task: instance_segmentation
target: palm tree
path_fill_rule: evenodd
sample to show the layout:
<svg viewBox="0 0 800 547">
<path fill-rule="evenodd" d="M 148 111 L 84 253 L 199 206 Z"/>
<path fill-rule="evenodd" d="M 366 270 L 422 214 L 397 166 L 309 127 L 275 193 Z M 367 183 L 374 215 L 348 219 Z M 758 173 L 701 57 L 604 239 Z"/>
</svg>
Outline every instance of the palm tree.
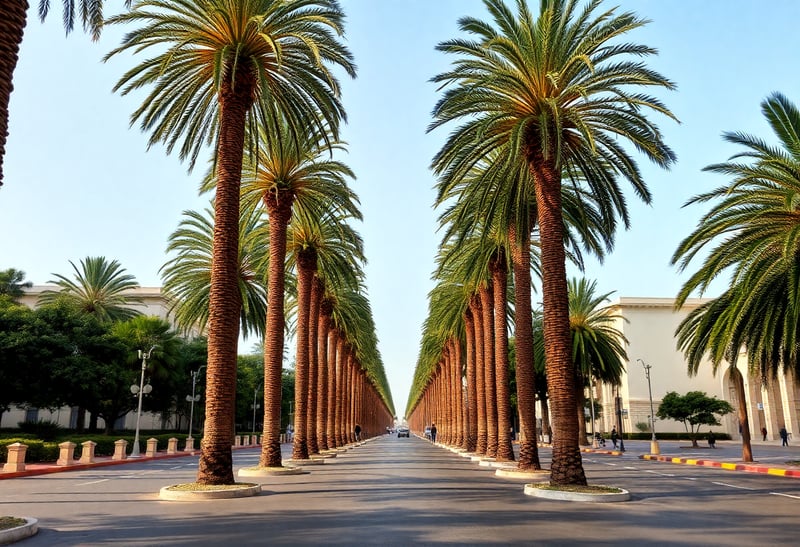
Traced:
<svg viewBox="0 0 800 547">
<path fill-rule="evenodd" d="M 673 116 L 659 100 L 631 89 L 651 86 L 673 88 L 673 84 L 638 61 L 629 60 L 630 55 L 640 58 L 656 52 L 650 47 L 619 41 L 621 36 L 646 24 L 632 13 L 617 14 L 614 8 L 598 15 L 599 0 L 594 0 L 581 11 L 576 0 L 542 0 L 538 18 L 531 13 L 525 0 L 516 0 L 516 14 L 501 0 L 483 0 L 495 24 L 464 16 L 459 22 L 461 30 L 476 36 L 476 40 L 456 39 L 441 43 L 438 50 L 459 56 L 452 69 L 433 78 L 444 87 L 451 86 L 436 105 L 431 130 L 461 119 L 462 125 L 452 132 L 433 162 L 437 173 L 461 178 L 494 151 L 509 169 L 523 161 L 528 168 L 534 188 L 541 254 L 547 375 L 555 430 L 551 474 L 552 484 L 586 484 L 574 422 L 575 380 L 571 356 L 562 203 L 562 185 L 564 180 L 592 195 L 601 206 L 628 222 L 625 202 L 619 200 L 618 178 L 630 181 L 639 197 L 648 203 L 650 195 L 633 158 L 619 145 L 619 138 L 630 142 L 656 164 L 667 168 L 674 160 L 674 154 L 663 142 L 658 128 L 645 116 L 648 111 Z"/>
<path fill-rule="evenodd" d="M 0 186 L 3 186 L 3 160 L 5 152 L 5 145 L 8 134 L 8 107 L 11 93 L 13 89 L 13 74 L 17 64 L 19 47 L 22 41 L 29 7 L 27 0 L 4 0 L 0 20 Z M 103 24 L 103 2 L 95 0 L 63 0 L 63 20 L 65 29 L 68 35 L 74 28 L 77 3 L 84 31 L 91 33 L 93 41 L 99 39 Z M 49 12 L 50 0 L 39 0 L 39 18 L 44 21 Z M 130 5 L 131 0 L 124 0 L 125 7 Z"/>
<path fill-rule="evenodd" d="M 128 13 L 110 18 L 109 24 L 135 24 L 119 48 L 112 50 L 106 58 L 131 50 L 137 53 L 154 46 L 159 52 L 125 74 L 114 88 L 125 94 L 148 85 L 154 87 L 131 118 L 151 134 L 150 143 L 164 142 L 170 153 L 181 140 L 180 158 L 189 158 L 191 169 L 201 151 L 211 142 L 215 145 L 216 188 L 212 270 L 209 309 L 206 428 L 197 481 L 203 484 L 230 484 L 234 482 L 231 451 L 238 327 L 241 303 L 237 283 L 240 186 L 248 125 L 253 139 L 258 137 L 257 126 L 274 127 L 284 123 L 295 141 L 316 128 L 318 134 L 328 130 L 335 140 L 344 111 L 339 99 L 339 85 L 328 65 L 340 66 L 352 77 L 356 72 L 349 52 L 336 38 L 342 34 L 343 14 L 336 0 L 301 0 L 290 2 L 275 0 L 139 0 Z"/>
<path fill-rule="evenodd" d="M 677 332 L 679 346 L 687 358 L 690 374 L 695 374 L 705 355 L 709 356 L 715 375 L 723 360 L 730 364 L 728 371 L 737 392 L 739 420 L 741 424 L 744 461 L 752 461 L 752 454 L 744 379 L 736 364 L 743 348 L 751 374 L 758 374 L 763 380 L 789 370 L 800 373 L 800 360 L 798 354 L 798 330 L 800 326 L 800 309 L 796 270 L 800 257 L 798 202 L 800 185 L 800 110 L 781 93 L 774 93 L 762 102 L 762 112 L 779 142 L 779 146 L 771 145 L 761 138 L 737 132 L 722 135 L 726 141 L 745 148 L 727 162 L 710 165 L 705 170 L 731 177 L 731 182 L 692 198 L 687 204 L 715 202 L 713 206 L 701 219 L 696 230 L 681 242 L 672 259 L 684 271 L 700 250 L 715 244 L 698 269 L 683 286 L 676 300 L 678 309 L 695 290 L 702 294 L 713 280 L 726 271 L 731 271 L 730 286 L 721 296 L 693 310 L 680 325 Z"/>
<path fill-rule="evenodd" d="M 142 303 L 142 299 L 129 293 L 140 286 L 130 274 L 115 260 L 109 262 L 106 258 L 102 257 L 88 257 L 80 261 L 80 268 L 70 261 L 74 274 L 74 280 L 59 274 L 53 274 L 57 278 L 48 282 L 61 286 L 60 290 L 44 290 L 39 298 L 39 305 L 48 304 L 63 300 L 69 302 L 84 312 L 94 315 L 101 321 L 112 322 L 126 320 L 139 315 L 139 311 L 130 306 Z"/>
<path fill-rule="evenodd" d="M 184 332 L 193 331 L 204 332 L 208 321 L 212 264 L 212 244 L 214 220 L 214 210 L 209 208 L 202 213 L 195 211 L 184 211 L 179 227 L 168 237 L 167 251 L 175 255 L 161 267 L 164 292 L 169 301 L 169 313 Z M 263 244 L 267 230 L 266 222 L 260 210 L 252 207 L 244 207 L 241 212 L 239 232 L 239 254 L 238 280 L 241 296 L 240 330 L 245 337 L 252 335 L 262 338 L 266 315 L 266 248 Z"/>
<path fill-rule="evenodd" d="M 24 281 L 25 277 L 25 272 L 12 268 L 0 272 L 0 297 L 5 296 L 15 301 L 25 295 L 24 289 L 33 287 L 33 283 L 29 281 Z"/>
<path fill-rule="evenodd" d="M 594 380 L 619 386 L 627 357 L 625 349 L 626 340 L 622 332 L 614 327 L 616 321 L 624 319 L 605 304 L 612 293 L 596 294 L 596 282 L 584 278 L 578 279 L 569 280 L 570 327 L 572 335 L 572 356 L 576 369 L 577 395 L 576 406 L 579 434 L 581 442 L 586 442 L 586 431 L 584 415 L 585 388 L 593 389 Z"/>
<path fill-rule="evenodd" d="M 264 426 L 260 465 L 266 467 L 281 467 L 280 430 L 281 379 L 285 324 L 284 309 L 287 244 L 287 233 L 293 213 L 307 225 L 323 217 L 327 211 L 361 219 L 356 196 L 347 186 L 346 180 L 355 176 L 345 164 L 326 156 L 335 148 L 343 148 L 339 143 L 334 144 L 329 132 L 315 133 L 311 131 L 299 136 L 294 136 L 288 123 L 282 123 L 269 129 L 274 133 L 267 134 L 268 127 L 260 127 L 259 148 L 244 168 L 242 190 L 244 200 L 249 203 L 264 202 L 269 222 L 269 264 L 265 337 Z M 305 275 L 302 286 L 302 306 L 297 310 L 302 313 L 303 333 L 297 344 L 303 344 L 301 362 L 296 362 L 296 381 L 300 386 L 298 397 L 307 394 L 308 366 L 308 309 L 313 269 L 297 270 Z M 308 458 L 305 433 L 300 431 L 295 457 L 302 459 Z M 296 414 L 305 413 L 306 408 L 304 400 Z M 298 264 L 304 260 L 302 253 L 296 257 Z"/>
</svg>

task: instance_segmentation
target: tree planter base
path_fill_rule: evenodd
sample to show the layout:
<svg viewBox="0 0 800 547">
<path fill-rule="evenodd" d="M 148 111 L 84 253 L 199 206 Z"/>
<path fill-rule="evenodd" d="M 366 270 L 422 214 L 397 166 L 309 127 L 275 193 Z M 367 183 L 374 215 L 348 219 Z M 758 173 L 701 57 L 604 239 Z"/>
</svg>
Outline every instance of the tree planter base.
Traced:
<svg viewBox="0 0 800 547">
<path fill-rule="evenodd" d="M 4 545 L 19 541 L 34 535 L 38 532 L 38 520 L 30 517 L 18 517 L 25 520 L 25 524 L 12 528 L 0 531 L 0 545 Z"/>
<path fill-rule="evenodd" d="M 550 479 L 550 470 L 521 470 L 516 467 L 513 468 L 498 468 L 495 472 L 495 476 L 506 478 L 523 479 L 533 482 L 542 482 Z"/>
<path fill-rule="evenodd" d="M 169 486 L 161 488 L 159 495 L 160 499 L 172 501 L 199 501 L 217 499 L 228 499 L 255 496 L 261 492 L 261 485 L 250 483 L 238 483 L 234 485 L 227 485 L 216 487 L 212 486 L 198 487 L 198 489 L 193 489 L 191 484 Z"/>
<path fill-rule="evenodd" d="M 596 503 L 611 503 L 628 501 L 630 498 L 630 493 L 622 489 L 618 492 L 579 492 L 563 490 L 554 490 L 542 488 L 538 488 L 535 484 L 525 484 L 524 493 L 533 497 L 565 501 L 574 501 Z"/>
<path fill-rule="evenodd" d="M 238 470 L 238 477 L 263 477 L 287 475 L 291 475 L 308 474 L 309 472 L 299 467 L 287 466 L 283 467 L 258 467 L 242 468 Z"/>
</svg>

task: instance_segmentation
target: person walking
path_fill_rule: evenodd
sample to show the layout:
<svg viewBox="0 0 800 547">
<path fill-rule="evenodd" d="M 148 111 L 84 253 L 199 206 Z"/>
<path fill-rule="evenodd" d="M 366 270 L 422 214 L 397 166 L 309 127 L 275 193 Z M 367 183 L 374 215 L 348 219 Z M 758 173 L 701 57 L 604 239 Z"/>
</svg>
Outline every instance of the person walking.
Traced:
<svg viewBox="0 0 800 547">
<path fill-rule="evenodd" d="M 619 436 L 615 426 L 612 429 L 610 436 L 611 439 L 613 444 L 613 449 L 617 449 L 618 440 Z"/>
<path fill-rule="evenodd" d="M 356 424 L 354 429 L 355 437 L 356 442 L 360 442 L 361 438 L 361 433 L 362 429 L 361 429 L 360 425 Z"/>
<path fill-rule="evenodd" d="M 782 442 L 782 446 L 788 446 L 788 433 L 785 427 L 781 427 L 779 431 L 779 434 Z"/>
<path fill-rule="evenodd" d="M 433 424 L 432 422 L 430 430 L 431 440 L 434 444 L 436 442 L 437 430 L 437 429 L 434 422 Z"/>
<path fill-rule="evenodd" d="M 708 443 L 711 448 L 715 448 L 715 436 L 713 432 L 714 431 L 710 431 L 708 435 Z"/>
<path fill-rule="evenodd" d="M 766 441 L 767 439 L 767 432 L 768 434 L 766 427 L 762 427 L 761 430 L 762 437 L 762 441 Z"/>
</svg>

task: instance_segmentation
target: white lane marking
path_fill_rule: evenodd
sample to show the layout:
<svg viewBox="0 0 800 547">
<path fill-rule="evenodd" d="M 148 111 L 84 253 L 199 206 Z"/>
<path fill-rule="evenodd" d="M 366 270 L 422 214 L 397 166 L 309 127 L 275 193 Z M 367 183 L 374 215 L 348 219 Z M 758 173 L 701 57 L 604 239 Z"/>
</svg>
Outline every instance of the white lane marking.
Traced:
<svg viewBox="0 0 800 547">
<path fill-rule="evenodd" d="M 699 480 L 695 477 L 682 477 L 687 480 L 694 481 Z"/>
<path fill-rule="evenodd" d="M 169 469 L 175 470 L 176 469 L 180 469 L 185 466 L 182 465 L 178 465 L 180 466 L 174 466 Z"/>
<path fill-rule="evenodd" d="M 625 466 L 624 469 L 629 470 L 637 470 L 637 468 L 633 466 Z"/>
<path fill-rule="evenodd" d="M 786 497 L 794 499 L 800 499 L 800 496 L 798 496 L 782 493 L 774 492 L 770 492 L 771 495 L 774 495 Z"/>
<path fill-rule="evenodd" d="M 675 474 L 666 473 L 662 473 L 657 471 L 651 470 L 646 470 L 643 472 L 660 476 L 667 477 L 675 477 Z"/>
<path fill-rule="evenodd" d="M 712 484 L 738 489 L 754 491 L 756 489 L 737 485 L 727 484 L 729 483 L 716 482 L 712 481 Z"/>
<path fill-rule="evenodd" d="M 111 480 L 109 479 L 102 479 L 98 480 L 81 483 L 76 484 L 76 486 L 80 486 L 87 485 L 95 484 L 105 482 Z"/>
</svg>

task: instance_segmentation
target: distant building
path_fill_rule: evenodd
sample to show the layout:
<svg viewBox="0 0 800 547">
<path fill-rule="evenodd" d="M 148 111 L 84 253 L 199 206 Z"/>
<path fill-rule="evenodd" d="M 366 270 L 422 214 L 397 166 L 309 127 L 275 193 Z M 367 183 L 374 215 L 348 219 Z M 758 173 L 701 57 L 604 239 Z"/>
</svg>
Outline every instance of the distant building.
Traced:
<svg viewBox="0 0 800 547">
<path fill-rule="evenodd" d="M 625 318 L 614 325 L 628 340 L 627 353 L 629 359 L 618 395 L 622 400 L 623 416 L 623 428 L 625 432 L 637 431 L 636 423 L 649 423 L 650 401 L 644 367 L 638 360 L 650 365 L 653 406 L 656 413 L 663 396 L 672 390 L 682 395 L 690 391 L 702 391 L 728 401 L 737 409 L 738 402 L 726 363 L 721 364 L 715 378 L 710 361 L 702 363 L 696 376 L 689 377 L 687 364 L 682 354 L 677 348 L 675 333 L 680 323 L 690 312 L 709 299 L 689 299 L 680 310 L 674 310 L 674 300 L 670 298 L 636 298 L 622 297 L 610 304 L 617 314 Z M 793 433 L 800 431 L 800 390 L 793 375 L 781 376 L 776 380 L 763 386 L 760 377 L 748 376 L 746 356 L 742 355 L 736 365 L 744 376 L 748 415 L 752 437 L 761 439 L 761 427 L 766 427 L 769 440 L 777 439 L 779 427 L 784 426 Z M 609 432 L 615 423 L 614 394 L 610 386 L 604 386 L 595 394 L 604 409 L 596 427 L 602 431 Z M 730 434 L 733 439 L 740 438 L 738 414 L 734 412 L 722 418 L 722 425 L 712 429 Z M 656 433 L 685 431 L 682 424 L 671 420 L 663 421 L 656 419 Z M 707 426 L 703 426 L 702 432 L 707 432 Z"/>
</svg>

